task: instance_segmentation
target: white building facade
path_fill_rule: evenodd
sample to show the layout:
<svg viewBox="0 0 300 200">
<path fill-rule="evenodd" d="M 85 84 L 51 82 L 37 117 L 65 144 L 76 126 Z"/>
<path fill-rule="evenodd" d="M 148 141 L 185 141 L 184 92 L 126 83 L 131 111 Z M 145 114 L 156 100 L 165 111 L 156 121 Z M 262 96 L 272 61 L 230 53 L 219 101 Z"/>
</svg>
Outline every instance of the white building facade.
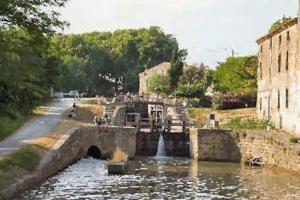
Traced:
<svg viewBox="0 0 300 200">
<path fill-rule="evenodd" d="M 294 18 L 280 26 L 266 35 L 258 39 L 257 42 L 259 46 L 259 51 L 258 55 L 259 63 L 257 71 L 258 77 L 257 111 L 259 118 L 264 119 L 268 119 L 272 121 L 277 129 L 281 129 L 295 134 L 300 137 L 300 47 L 300 24 L 298 18 Z"/>
</svg>

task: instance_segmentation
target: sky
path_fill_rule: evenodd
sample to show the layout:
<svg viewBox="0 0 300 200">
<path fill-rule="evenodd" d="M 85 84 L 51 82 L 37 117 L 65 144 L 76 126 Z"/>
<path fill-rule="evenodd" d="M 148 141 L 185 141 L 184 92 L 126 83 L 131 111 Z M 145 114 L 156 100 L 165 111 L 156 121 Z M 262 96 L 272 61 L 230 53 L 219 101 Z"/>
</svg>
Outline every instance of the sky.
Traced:
<svg viewBox="0 0 300 200">
<path fill-rule="evenodd" d="M 65 8 L 61 9 L 62 18 L 71 23 L 70 27 L 66 28 L 65 33 L 80 33 L 96 31 L 113 31 L 117 29 L 149 27 L 153 25 L 161 27 L 163 31 L 169 34 L 173 34 L 177 39 L 181 48 L 187 49 L 189 53 L 187 60 L 188 64 L 198 63 L 202 62 L 210 67 L 214 68 L 217 62 L 222 62 L 227 57 L 231 55 L 232 50 L 239 56 L 252 55 L 257 53 L 257 45 L 255 41 L 266 33 L 272 23 L 284 15 L 289 16 L 296 17 L 298 10 L 298 0 L 69 0 Z"/>
</svg>

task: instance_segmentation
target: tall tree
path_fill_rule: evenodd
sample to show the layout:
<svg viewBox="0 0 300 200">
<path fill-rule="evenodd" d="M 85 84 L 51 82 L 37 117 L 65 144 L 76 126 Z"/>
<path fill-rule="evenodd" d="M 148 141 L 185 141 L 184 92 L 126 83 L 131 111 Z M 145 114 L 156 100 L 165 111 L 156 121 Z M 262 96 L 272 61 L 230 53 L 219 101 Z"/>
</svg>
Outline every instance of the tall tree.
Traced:
<svg viewBox="0 0 300 200">
<path fill-rule="evenodd" d="M 205 68 L 203 67 L 190 67 L 189 69 L 185 70 L 183 74 L 180 78 L 175 92 L 176 96 L 188 98 L 199 98 L 203 97 L 206 90 L 208 86 L 208 83 L 205 74 Z"/>
<path fill-rule="evenodd" d="M 171 66 L 168 72 L 168 73 L 170 77 L 170 85 L 173 91 L 174 90 L 175 90 L 177 86 L 178 82 L 180 78 L 183 73 L 183 69 L 184 63 L 183 63 L 187 55 L 187 51 L 185 50 L 179 50 L 178 46 L 177 45 L 175 49 L 174 49 L 171 61 Z"/>
<path fill-rule="evenodd" d="M 56 31 L 62 28 L 67 23 L 59 19 L 59 14 L 55 10 L 51 8 L 64 6 L 66 0 L 5 0 L 0 2 L 0 92 L 0 114 L 9 112 L 13 113 L 13 110 L 28 112 L 31 108 L 42 100 L 44 100 L 47 95 L 49 87 L 57 82 L 56 78 L 59 76 L 59 69 L 56 67 L 59 61 L 56 58 L 49 56 L 48 51 L 49 46 L 48 39 Z"/>
<path fill-rule="evenodd" d="M 75 77 L 85 79 L 84 84 L 87 80 L 88 89 L 84 89 L 91 95 L 99 94 L 108 95 L 113 94 L 113 89 L 122 88 L 124 92 L 129 91 L 135 92 L 138 90 L 139 82 L 138 74 L 146 68 L 152 67 L 164 61 L 171 59 L 173 50 L 178 46 L 176 39 L 172 36 L 161 31 L 159 27 L 151 27 L 148 29 L 124 29 L 113 32 L 97 32 L 81 34 L 77 34 L 58 36 L 53 39 L 52 43 L 57 50 L 57 54 L 62 60 L 64 71 L 64 82 L 69 84 L 63 84 L 63 88 L 68 91 L 71 87 L 81 89 L 83 87 L 79 87 L 74 84 L 82 81 L 67 81 L 76 75 L 72 73 L 80 70 L 82 76 Z M 73 57 L 78 62 L 76 66 L 66 61 Z"/>
</svg>

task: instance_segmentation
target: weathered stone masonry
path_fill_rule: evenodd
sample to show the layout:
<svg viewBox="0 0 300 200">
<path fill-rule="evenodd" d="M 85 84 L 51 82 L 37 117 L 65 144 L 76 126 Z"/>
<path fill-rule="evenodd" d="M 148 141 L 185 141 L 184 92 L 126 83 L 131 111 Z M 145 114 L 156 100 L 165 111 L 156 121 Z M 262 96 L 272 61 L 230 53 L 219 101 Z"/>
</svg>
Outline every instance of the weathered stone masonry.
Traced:
<svg viewBox="0 0 300 200">
<path fill-rule="evenodd" d="M 6 199 L 11 199 L 16 195 L 27 190 L 40 183 L 82 158 L 86 157 L 88 153 L 88 149 L 93 146 L 99 149 L 103 158 L 108 158 L 118 146 L 121 148 L 128 154 L 129 158 L 134 158 L 136 150 L 135 147 L 136 129 L 132 128 L 111 127 L 107 128 L 87 127 L 81 128 L 74 128 L 68 131 L 44 157 L 37 169 L 31 174 L 25 177 L 6 191 L 5 190 Z"/>
<path fill-rule="evenodd" d="M 287 22 L 257 40 L 259 47 L 258 56 L 259 64 L 257 69 L 258 79 L 257 108 L 257 113 L 260 118 L 269 119 L 273 121 L 277 129 L 282 129 L 291 132 L 293 132 L 300 136 L 300 61 L 300 22 L 299 17 Z M 299 10 L 299 16 L 300 14 L 300 8 Z"/>
<path fill-rule="evenodd" d="M 275 131 L 254 131 L 248 130 L 238 131 L 216 130 L 195 129 L 191 129 L 190 134 L 190 156 L 196 159 L 206 161 L 231 161 L 238 162 L 246 160 L 251 156 L 259 157 L 261 156 L 263 160 L 263 164 L 282 168 L 295 171 L 296 172 L 300 172 L 300 144 L 290 144 L 286 136 L 286 133 Z"/>
</svg>

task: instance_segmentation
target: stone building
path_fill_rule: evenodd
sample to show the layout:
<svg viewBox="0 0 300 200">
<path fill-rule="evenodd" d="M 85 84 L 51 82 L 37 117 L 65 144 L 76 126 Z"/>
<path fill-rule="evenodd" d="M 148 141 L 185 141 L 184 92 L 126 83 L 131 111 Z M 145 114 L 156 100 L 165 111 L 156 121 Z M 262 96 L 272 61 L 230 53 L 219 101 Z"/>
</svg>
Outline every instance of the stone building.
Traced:
<svg viewBox="0 0 300 200">
<path fill-rule="evenodd" d="M 272 121 L 277 129 L 282 129 L 300 136 L 300 48 L 300 22 L 297 17 L 283 24 L 257 40 L 259 47 L 259 51 L 258 56 L 259 60 L 258 71 L 258 83 L 257 106 L 257 113 L 260 118 L 264 119 L 268 119 Z"/>
<path fill-rule="evenodd" d="M 147 69 L 143 72 L 139 74 L 139 94 L 146 94 L 148 93 L 147 88 L 149 80 L 153 75 L 167 75 L 169 68 L 170 70 L 171 64 L 170 62 L 162 62 L 162 63 L 149 69 Z M 184 64 L 183 69 L 184 71 L 191 68 L 196 67 L 201 67 L 196 64 L 190 65 Z"/>
<path fill-rule="evenodd" d="M 154 75 L 158 74 L 161 75 L 167 75 L 169 68 L 170 70 L 171 64 L 168 62 L 164 62 L 156 66 L 149 69 L 147 69 L 143 72 L 139 74 L 139 94 L 146 94 L 147 92 L 147 88 L 149 79 Z"/>
</svg>

